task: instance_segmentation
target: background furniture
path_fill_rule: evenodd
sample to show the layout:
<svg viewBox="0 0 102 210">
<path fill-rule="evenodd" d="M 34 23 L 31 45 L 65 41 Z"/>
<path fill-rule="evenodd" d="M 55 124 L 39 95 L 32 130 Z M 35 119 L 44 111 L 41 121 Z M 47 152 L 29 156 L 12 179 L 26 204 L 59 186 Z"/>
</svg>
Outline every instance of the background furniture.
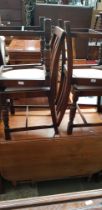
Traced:
<svg viewBox="0 0 102 210">
<path fill-rule="evenodd" d="M 89 28 L 91 27 L 91 23 L 93 11 L 93 7 L 85 6 L 80 7 L 78 6 L 72 6 L 60 4 L 36 4 L 34 5 L 33 16 L 33 21 L 34 25 L 37 25 L 39 21 L 39 16 L 44 16 L 52 19 L 53 24 L 57 25 L 56 24 L 58 19 L 68 20 L 72 22 L 71 23 L 72 27 Z M 24 2 L 22 0 L 16 1 L 18 0 L 14 0 L 12 4 L 10 0 L 1 0 L 0 3 L 1 4 L 0 9 L 1 19 L 4 24 L 17 25 L 25 25 L 26 23 L 26 19 Z M 83 43 L 78 44 L 78 48 L 77 55 L 79 58 L 85 58 L 86 56 L 86 51 L 87 43 Z"/>
<path fill-rule="evenodd" d="M 24 5 L 24 2 L 21 0 L 12 0 L 14 1 L 8 0 L 0 0 L 0 13 L 1 19 L 3 24 L 7 25 L 11 24 L 9 25 L 16 25 L 14 26 L 20 25 L 24 25 L 25 21 Z"/>
<path fill-rule="evenodd" d="M 56 101 L 57 89 L 58 76 L 59 68 L 59 63 L 60 57 L 65 41 L 65 31 L 58 27 L 54 27 L 51 43 L 51 49 L 52 50 L 48 51 L 48 45 L 47 48 L 47 53 L 46 50 L 46 38 L 45 41 L 45 53 L 46 53 L 44 62 L 42 66 L 36 64 L 31 67 L 28 66 L 30 65 L 20 67 L 19 65 L 17 66 L 4 66 L 2 70 L 1 69 L 0 82 L 0 86 L 1 90 L 0 92 L 2 111 L 3 109 L 3 117 L 5 136 L 6 139 L 10 139 L 10 132 L 24 131 L 49 128 L 54 128 L 55 132 L 55 134 L 58 134 L 58 129 L 57 116 L 61 111 L 57 114 L 57 105 L 59 101 L 58 98 Z M 9 123 L 8 106 L 7 99 L 9 99 L 13 100 L 17 98 L 22 98 L 20 97 L 27 98 L 33 98 L 37 97 L 41 98 L 43 97 L 48 99 L 49 107 L 51 113 L 52 121 L 52 122 L 46 125 L 45 124 L 43 125 L 39 124 L 35 126 L 28 126 L 28 121 L 26 117 L 26 125 L 25 127 L 13 128 L 9 128 Z M 40 35 L 45 33 L 45 39 L 46 37 L 46 30 L 51 30 L 48 28 L 52 25 L 50 25 L 50 21 L 49 19 L 45 19 L 45 26 L 48 26 L 47 27 L 44 32 L 42 31 L 35 32 L 35 33 Z M 67 102 L 67 98 L 65 97 L 66 102 Z M 64 98 L 62 97 L 62 98 L 64 102 Z M 66 110 L 63 107 L 64 111 Z M 62 91 L 60 94 L 64 91 L 60 90 Z"/>
<path fill-rule="evenodd" d="M 58 19 L 62 19 L 64 21 L 70 21 L 71 25 L 71 27 L 76 28 L 90 28 L 91 26 L 91 22 L 92 18 L 93 8 L 91 7 L 85 7 L 71 6 L 67 5 L 53 4 L 37 4 L 35 5 L 34 14 L 34 24 L 37 25 L 39 20 L 39 16 L 44 16 L 52 19 L 52 24 L 57 24 Z M 79 58 L 86 58 L 87 56 L 87 50 L 88 42 L 86 41 L 78 41 L 78 45 L 76 53 L 78 59 Z"/>
<path fill-rule="evenodd" d="M 34 26 L 0 26 L 0 33 L 6 37 L 5 40 L 5 45 L 7 45 L 6 49 L 7 47 L 8 54 L 10 54 L 10 64 L 30 63 L 34 63 L 34 62 L 38 63 L 42 62 L 43 64 L 44 54 L 44 36 L 38 36 L 37 38 L 37 33 L 33 36 L 27 37 L 26 32 L 28 31 L 32 32 L 33 30 L 36 31 L 44 31 L 44 17 L 41 17 L 40 16 L 38 25 Z M 46 40 L 49 39 L 50 39 L 51 33 L 50 31 L 46 31 Z M 22 33 L 20 38 L 19 32 L 23 32 L 22 31 L 24 32 L 24 38 L 22 37 Z M 3 52 L 2 55 L 4 54 Z"/>
<path fill-rule="evenodd" d="M 8 52 L 9 56 L 10 64 L 19 64 L 23 63 L 21 64 L 34 63 L 40 63 L 41 61 L 41 52 L 40 41 L 39 39 L 33 40 L 28 40 L 24 39 L 26 40 L 18 39 L 14 38 L 11 42 L 9 46 L 8 47 Z"/>
<path fill-rule="evenodd" d="M 91 24 L 92 15 L 93 9 L 93 7 L 85 7 L 71 6 L 67 5 L 53 4 L 37 4 L 35 5 L 34 16 L 34 24 L 37 25 L 39 20 L 39 16 L 44 16 L 52 19 L 52 24 L 57 24 L 57 20 L 60 19 L 64 20 L 69 21 L 71 22 L 71 26 L 77 28 L 90 28 Z"/>
</svg>

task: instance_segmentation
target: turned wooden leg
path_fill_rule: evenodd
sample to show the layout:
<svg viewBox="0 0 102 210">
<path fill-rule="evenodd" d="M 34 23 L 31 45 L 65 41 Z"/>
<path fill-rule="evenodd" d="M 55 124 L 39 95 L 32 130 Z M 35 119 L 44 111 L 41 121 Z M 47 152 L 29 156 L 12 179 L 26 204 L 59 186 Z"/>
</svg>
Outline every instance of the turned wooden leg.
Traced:
<svg viewBox="0 0 102 210">
<path fill-rule="evenodd" d="M 3 107 L 3 118 L 4 126 L 5 138 L 6 140 L 10 140 L 11 139 L 10 135 L 9 124 L 9 118 L 8 109 L 6 101 Z"/>
<path fill-rule="evenodd" d="M 69 118 L 68 127 L 67 128 L 67 132 L 68 134 L 72 134 L 73 127 L 73 123 L 75 116 L 77 106 L 76 105 L 78 99 L 78 95 L 75 93 L 73 96 L 73 102 L 70 107 Z"/>
<path fill-rule="evenodd" d="M 0 122 L 2 119 L 2 97 L 0 95 Z"/>
<path fill-rule="evenodd" d="M 15 113 L 15 107 L 14 106 L 13 99 L 10 99 L 10 109 L 11 115 L 14 115 Z"/>
<path fill-rule="evenodd" d="M 49 97 L 49 104 L 51 112 L 52 122 L 53 120 L 53 125 L 55 132 L 56 135 L 59 134 L 58 128 L 56 115 L 54 105 L 51 99 Z"/>
<path fill-rule="evenodd" d="M 2 110 L 0 106 L 0 122 L 2 119 Z"/>
<path fill-rule="evenodd" d="M 102 108 L 101 99 L 102 101 L 101 96 L 98 96 L 97 99 L 97 112 L 100 112 L 98 113 L 102 112 Z"/>
<path fill-rule="evenodd" d="M 1 175 L 0 176 L 0 194 L 4 193 L 4 188 L 3 179 Z"/>
</svg>

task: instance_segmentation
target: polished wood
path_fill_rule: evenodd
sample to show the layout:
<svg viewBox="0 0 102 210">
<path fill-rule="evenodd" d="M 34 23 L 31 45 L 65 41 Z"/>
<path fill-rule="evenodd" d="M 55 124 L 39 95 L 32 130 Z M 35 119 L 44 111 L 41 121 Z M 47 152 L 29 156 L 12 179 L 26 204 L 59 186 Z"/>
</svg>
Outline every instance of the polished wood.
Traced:
<svg viewBox="0 0 102 210">
<path fill-rule="evenodd" d="M 62 179 L 70 177 L 87 176 L 91 178 L 94 174 L 101 176 L 102 166 L 102 129 L 98 127 L 76 128 L 72 134 L 73 135 L 67 135 L 67 122 L 69 114 L 69 110 L 67 110 L 65 114 L 64 118 L 59 128 L 59 136 L 54 135 L 53 129 L 49 129 L 26 131 L 16 132 L 12 133 L 12 137 L 11 141 L 5 141 L 3 123 L 3 121 L 0 121 L 0 173 L 3 178 L 12 182 L 22 181 L 29 180 L 38 181 L 49 180 Z M 32 126 L 46 123 L 48 125 L 51 121 L 50 114 L 49 110 L 45 109 L 39 112 L 39 110 L 33 111 L 29 108 L 27 111 L 28 115 L 29 125 Z M 16 115 L 9 117 L 10 128 L 22 126 L 25 124 L 26 112 L 16 111 Z M 101 114 L 97 113 L 95 109 L 88 109 L 84 110 L 85 115 L 90 122 L 94 122 L 92 120 L 101 121 Z M 81 122 L 80 116 L 78 113 L 75 117 L 75 122 Z"/>
<path fill-rule="evenodd" d="M 64 21 L 66 20 L 71 22 L 71 27 L 76 28 L 89 28 L 91 27 L 91 23 L 93 8 L 91 7 L 81 6 L 83 7 L 77 6 L 73 6 L 60 4 L 37 4 L 35 5 L 34 20 L 35 24 L 37 24 L 39 19 L 39 16 L 43 16 L 51 18 L 52 20 L 53 25 L 57 25 L 57 23 L 58 19 L 62 19 Z M 77 50 L 76 52 L 77 58 L 81 59 L 82 58 L 86 58 L 87 56 L 87 51 L 86 53 L 87 47 L 87 41 L 86 43 L 85 40 L 82 43 L 78 42 L 77 46 Z M 73 18 L 76 17 L 78 18 Z"/>
<path fill-rule="evenodd" d="M 88 120 L 86 120 L 81 112 L 80 108 L 78 105 L 78 101 L 79 97 L 95 96 L 99 97 L 102 96 L 102 74 L 101 70 L 97 69 L 97 66 L 99 65 L 77 65 L 79 66 L 74 65 L 73 58 L 73 53 L 71 53 L 71 57 L 70 58 L 73 63 L 73 65 L 69 70 L 70 73 L 69 76 L 71 75 L 71 82 L 69 83 L 72 96 L 71 99 L 72 100 L 70 108 L 70 113 L 69 117 L 68 126 L 67 130 L 68 134 L 72 134 L 73 128 L 80 126 L 78 127 L 98 126 L 102 126 L 102 122 L 92 123 L 86 121 Z M 96 38 L 97 40 L 101 40 L 102 38 L 102 33 L 94 31 L 95 30 L 90 30 L 87 32 L 82 31 L 84 32 L 71 31 L 70 26 L 70 25 L 67 21 L 66 24 L 66 29 L 68 38 L 67 41 L 72 43 L 72 39 L 73 37 L 76 39 L 89 39 Z M 76 115 L 76 110 L 78 110 L 82 119 L 82 122 L 84 123 L 74 123 L 75 113 Z M 97 109 L 99 112 L 100 108 L 100 103 L 98 103 L 97 105 Z"/>
<path fill-rule="evenodd" d="M 39 138 L 35 137 L 35 139 L 29 140 L 31 139 L 20 140 L 22 141 L 16 140 L 7 142 L 1 141 L 0 146 L 0 152 L 1 156 L 0 165 L 0 170 L 1 176 L 7 180 L 14 182 L 19 181 L 29 180 L 38 181 L 48 180 L 59 179 L 78 176 L 92 176 L 93 174 L 101 172 L 102 168 L 102 160 L 101 156 L 102 150 L 102 144 L 100 135 L 96 137 L 90 136 L 84 137 L 73 137 L 69 139 L 67 137 L 55 138 Z M 98 140 L 98 145 L 97 143 Z"/>
<path fill-rule="evenodd" d="M 10 62 L 10 64 L 31 63 L 40 63 L 41 59 L 40 41 L 41 40 L 24 40 L 16 39 L 14 38 L 11 42 L 9 46 L 8 47 L 8 51 Z"/>
<path fill-rule="evenodd" d="M 34 197 L 28 198 L 20 199 L 5 201 L 0 202 L 0 209 L 7 209 L 5 210 L 12 209 L 20 209 L 25 210 L 23 209 L 29 210 L 27 209 L 32 210 L 36 209 L 37 210 L 40 208 L 44 210 L 47 209 L 51 210 L 55 208 L 57 209 L 61 208 L 59 209 L 79 209 L 81 208 L 82 210 L 87 209 L 92 209 L 90 210 L 98 209 L 100 210 L 102 207 L 101 200 L 102 202 L 102 190 L 100 189 L 96 189 L 98 190 L 93 190 L 76 192 L 70 193 L 58 194 L 47 196 Z"/>
<path fill-rule="evenodd" d="M 39 20 L 39 25 L 35 26 L 6 26 L 0 27 L 0 32 L 1 30 L 3 34 L 5 34 L 7 40 L 8 34 L 8 33 L 13 35 L 13 37 L 10 44 L 7 49 L 10 57 L 10 64 L 30 63 L 39 63 L 43 62 L 44 56 L 44 36 L 49 37 L 46 39 L 45 37 L 47 43 L 47 39 L 50 40 L 50 28 L 47 32 L 46 27 L 44 29 L 44 17 L 40 17 Z"/>
<path fill-rule="evenodd" d="M 29 69 L 29 65 L 23 68 L 27 68 L 25 69 L 21 69 L 21 66 L 17 66 L 17 68 L 12 70 L 12 69 L 14 67 L 8 66 L 11 70 L 9 69 L 7 70 L 7 66 L 2 70 L 1 71 L 1 78 L 0 82 L 1 90 L 0 95 L 2 99 L 3 118 L 4 122 L 5 137 L 6 139 L 10 139 L 10 132 L 24 131 L 28 130 L 37 129 L 51 128 L 53 127 L 55 131 L 56 134 L 58 134 L 58 127 L 59 123 L 57 121 L 57 116 L 60 112 L 64 115 L 65 110 L 63 96 L 58 100 L 57 96 L 56 98 L 57 92 L 57 88 L 58 76 L 59 66 L 60 56 L 65 42 L 65 38 L 66 34 L 65 31 L 58 27 L 55 27 L 54 29 L 52 38 L 51 43 L 51 50 L 49 54 L 48 51 L 48 46 L 47 44 L 46 51 L 47 49 L 45 60 L 45 65 L 41 66 L 42 67 L 36 65 L 31 69 Z M 33 98 L 35 97 L 43 97 L 48 98 L 49 106 L 51 113 L 52 120 L 52 124 L 48 125 L 34 126 L 28 126 L 28 122 L 25 127 L 13 128 L 9 128 L 9 123 L 8 106 L 7 99 L 11 99 L 13 100 L 19 98 Z M 61 100 L 63 103 L 63 109 L 60 109 L 64 112 L 62 113 L 59 108 L 59 110 L 57 110 L 57 103 L 59 107 L 59 101 Z M 67 97 L 65 97 L 66 103 L 65 101 L 65 106 L 67 106 Z M 62 118 L 61 116 L 60 121 L 61 123 Z M 62 88 L 61 89 L 63 92 Z"/>
</svg>

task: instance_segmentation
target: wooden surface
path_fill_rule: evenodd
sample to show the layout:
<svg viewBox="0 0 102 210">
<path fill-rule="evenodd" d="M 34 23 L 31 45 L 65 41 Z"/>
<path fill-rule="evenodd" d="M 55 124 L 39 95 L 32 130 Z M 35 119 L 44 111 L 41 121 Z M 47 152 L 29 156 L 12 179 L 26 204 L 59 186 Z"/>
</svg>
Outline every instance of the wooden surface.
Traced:
<svg viewBox="0 0 102 210">
<path fill-rule="evenodd" d="M 92 127 L 86 128 L 75 128 L 72 135 L 67 135 L 67 126 L 69 115 L 69 110 L 67 110 L 65 114 L 64 118 L 59 128 L 59 136 L 54 136 L 53 129 L 33 131 L 29 131 L 17 133 L 12 133 L 12 141 L 5 141 L 4 136 L 3 124 L 1 120 L 0 125 L 0 170 L 1 174 L 4 178 L 12 181 L 30 179 L 37 181 L 43 180 L 47 180 L 65 178 L 72 176 L 84 176 L 96 173 L 102 170 L 102 131 L 101 127 L 96 128 Z M 36 125 L 42 122 L 43 123 L 47 122 L 50 123 L 50 114 L 47 109 L 41 112 L 37 111 L 30 111 L 28 114 L 29 125 Z M 10 127 L 21 126 L 25 125 L 25 112 L 21 112 L 17 111 L 16 116 L 10 116 Z M 96 122 L 100 120 L 102 123 L 102 113 L 95 113 L 95 109 L 83 110 L 89 122 Z M 75 122 L 81 122 L 80 115 L 76 114 Z M 35 104 L 35 101 L 28 100 L 28 104 Z M 27 104 L 26 99 L 22 104 Z M 20 104 L 21 104 L 23 99 L 20 99 Z M 83 59 L 82 63 L 85 61 Z M 42 102 L 45 103 L 45 101 Z M 18 172 L 21 171 L 21 173 Z"/>
<path fill-rule="evenodd" d="M 6 179 L 11 181 L 24 180 L 35 180 L 33 181 L 48 180 L 66 178 L 76 176 L 89 176 L 96 173 L 100 172 L 102 169 L 102 133 L 101 128 L 78 128 L 73 130 L 73 134 L 71 136 L 67 134 L 68 110 L 61 124 L 59 130 L 60 131 L 59 136 L 54 136 L 54 129 L 48 129 L 35 131 L 12 133 L 12 141 L 5 141 L 4 136 L 3 125 L 1 121 L 0 126 L 0 172 L 2 176 Z M 28 113 L 28 119 L 29 125 L 38 125 L 42 123 L 50 123 L 50 114 L 48 110 L 46 113 L 37 111 L 35 112 L 32 111 Z M 10 116 L 10 127 L 21 126 L 25 125 L 25 114 L 22 112 L 17 112 L 15 116 Z M 88 120 L 93 121 L 99 120 L 99 114 L 91 113 L 92 110 L 90 108 L 89 113 L 86 109 L 86 115 Z M 80 117 L 77 113 L 76 120 L 80 122 Z M 100 122 L 102 120 L 100 114 Z"/>
<path fill-rule="evenodd" d="M 96 190 L 84 191 L 79 192 L 69 193 L 52 195 L 48 196 L 38 197 L 34 197 L 22 199 L 13 200 L 5 201 L 0 202 L 0 210 L 6 209 L 6 210 L 10 209 L 10 210 L 14 209 L 18 209 L 25 210 L 23 209 L 30 210 L 55 210 L 53 209 L 60 210 L 70 210 L 89 210 L 87 209 L 94 210 L 101 210 L 102 208 L 102 190 L 100 189 Z"/>
<path fill-rule="evenodd" d="M 28 63 L 33 63 L 40 62 L 40 55 L 41 57 L 40 50 L 40 41 L 38 40 L 33 40 L 13 39 L 10 44 L 8 48 L 8 52 L 10 59 L 10 64 Z"/>
<path fill-rule="evenodd" d="M 0 171 L 2 176 L 6 179 L 10 181 L 34 180 L 35 181 L 45 180 L 49 180 L 65 178 L 77 176 L 89 176 L 96 173 L 100 172 L 102 169 L 102 144 L 101 137 L 96 137 L 89 137 L 76 137 L 58 138 L 54 139 L 54 138 L 39 139 L 35 138 L 35 140 L 15 141 L 1 142 L 0 145 Z"/>
</svg>

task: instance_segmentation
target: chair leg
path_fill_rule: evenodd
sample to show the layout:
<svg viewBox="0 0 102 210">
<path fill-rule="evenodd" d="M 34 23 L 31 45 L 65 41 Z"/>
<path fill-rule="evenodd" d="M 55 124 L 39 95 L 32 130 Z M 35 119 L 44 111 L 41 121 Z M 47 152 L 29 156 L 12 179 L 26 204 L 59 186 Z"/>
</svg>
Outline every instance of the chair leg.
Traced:
<svg viewBox="0 0 102 210">
<path fill-rule="evenodd" d="M 101 97 L 102 96 L 98 96 L 97 99 L 97 111 L 98 113 L 102 112 Z"/>
<path fill-rule="evenodd" d="M 0 194 L 4 193 L 4 185 L 2 176 L 0 174 Z"/>
<path fill-rule="evenodd" d="M 0 107 L 0 122 L 2 119 L 2 109 Z"/>
<path fill-rule="evenodd" d="M 55 110 L 55 108 L 51 100 L 49 98 L 49 104 L 51 112 L 52 119 L 53 123 L 54 131 L 55 129 L 55 134 L 59 134 L 58 128 L 56 115 Z"/>
<path fill-rule="evenodd" d="M 68 134 L 72 134 L 73 127 L 73 123 L 75 116 L 77 105 L 78 104 L 76 104 L 78 99 L 78 95 L 76 93 L 73 97 L 73 102 L 70 107 L 69 120 L 68 124 L 67 131 Z"/>
<path fill-rule="evenodd" d="M 14 115 L 15 114 L 15 110 L 13 102 L 13 99 L 10 99 L 10 109 L 11 115 Z"/>
<path fill-rule="evenodd" d="M 0 122 L 2 119 L 2 97 L 0 97 L 1 98 L 0 103 L 1 101 L 0 106 Z"/>
<path fill-rule="evenodd" d="M 7 104 L 6 102 L 5 105 L 3 108 L 3 116 L 4 128 L 5 138 L 6 140 L 10 140 L 11 139 L 9 127 L 9 117 Z"/>
</svg>

